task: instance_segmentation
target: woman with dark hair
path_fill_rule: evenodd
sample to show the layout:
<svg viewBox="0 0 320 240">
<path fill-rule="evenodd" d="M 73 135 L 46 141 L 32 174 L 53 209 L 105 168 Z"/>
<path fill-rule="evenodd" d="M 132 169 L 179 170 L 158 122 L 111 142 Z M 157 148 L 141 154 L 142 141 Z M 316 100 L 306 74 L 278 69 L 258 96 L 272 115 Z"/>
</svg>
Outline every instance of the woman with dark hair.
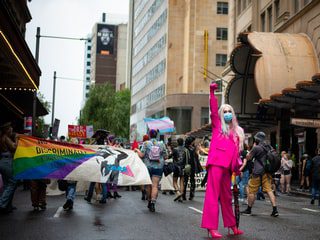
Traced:
<svg viewBox="0 0 320 240">
<path fill-rule="evenodd" d="M 202 228 L 207 229 L 212 238 L 220 238 L 223 236 L 218 232 L 219 220 L 219 202 L 221 206 L 224 225 L 233 231 L 234 235 L 238 235 L 243 234 L 243 231 L 239 230 L 236 225 L 236 220 L 232 208 L 232 194 L 230 190 L 231 182 L 231 173 L 235 171 L 238 175 L 241 164 L 241 160 L 239 163 L 239 152 L 243 149 L 244 137 L 244 133 L 242 128 L 238 124 L 235 113 L 231 105 L 225 104 L 222 105 L 218 111 L 218 102 L 213 92 L 219 87 L 215 82 L 210 85 L 210 102 L 212 131 L 212 135 L 206 168 L 208 173 L 206 191 L 202 219 Z"/>
<path fill-rule="evenodd" d="M 10 122 L 8 122 L 0 126 L 0 152 L 1 156 L 0 161 L 0 173 L 3 179 L 3 191 L 0 197 L 0 212 L 5 213 L 9 213 L 14 209 L 12 206 L 12 202 L 15 190 L 16 190 L 17 183 L 13 175 L 13 156 L 16 149 L 17 145 L 15 137 L 12 137 L 13 133 L 13 129 Z"/>
</svg>

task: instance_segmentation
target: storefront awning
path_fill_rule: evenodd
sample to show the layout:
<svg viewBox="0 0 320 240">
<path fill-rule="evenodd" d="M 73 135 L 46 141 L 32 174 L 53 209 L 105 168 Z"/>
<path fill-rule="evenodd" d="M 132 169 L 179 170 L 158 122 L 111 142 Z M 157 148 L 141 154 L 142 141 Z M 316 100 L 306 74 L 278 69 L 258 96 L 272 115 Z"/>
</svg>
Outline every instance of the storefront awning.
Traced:
<svg viewBox="0 0 320 240">
<path fill-rule="evenodd" d="M 262 103 L 266 106 L 284 109 L 292 109 L 296 111 L 320 111 L 319 104 L 319 83 L 315 74 L 319 71 L 319 62 L 312 42 L 307 35 L 303 34 L 269 33 L 253 32 L 251 33 L 240 33 L 239 38 L 240 43 L 233 51 L 230 58 L 231 69 L 235 73 L 235 77 L 229 84 L 227 88 L 226 95 L 227 102 L 233 106 L 240 117 L 244 118 L 248 115 L 257 116 L 257 105 Z M 268 114 L 273 114 L 268 110 Z"/>
</svg>

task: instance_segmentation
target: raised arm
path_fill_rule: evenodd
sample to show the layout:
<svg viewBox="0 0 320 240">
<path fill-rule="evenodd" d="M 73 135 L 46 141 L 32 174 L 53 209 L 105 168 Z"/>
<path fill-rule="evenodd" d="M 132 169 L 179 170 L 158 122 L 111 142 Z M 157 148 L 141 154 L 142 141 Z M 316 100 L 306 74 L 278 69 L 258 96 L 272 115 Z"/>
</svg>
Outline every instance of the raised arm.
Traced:
<svg viewBox="0 0 320 240">
<path fill-rule="evenodd" d="M 216 83 L 212 83 L 211 85 L 210 83 L 210 109 L 211 113 L 210 115 L 211 119 L 212 131 L 220 126 L 220 121 L 218 113 L 218 103 L 217 99 L 214 94 L 215 90 L 219 87 L 218 86 Z"/>
</svg>

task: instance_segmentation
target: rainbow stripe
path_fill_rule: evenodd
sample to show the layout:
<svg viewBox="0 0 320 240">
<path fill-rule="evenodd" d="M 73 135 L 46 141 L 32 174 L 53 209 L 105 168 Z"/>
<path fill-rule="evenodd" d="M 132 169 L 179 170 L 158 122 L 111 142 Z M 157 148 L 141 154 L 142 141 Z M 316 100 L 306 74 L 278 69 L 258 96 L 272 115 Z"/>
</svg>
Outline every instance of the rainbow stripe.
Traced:
<svg viewBox="0 0 320 240">
<path fill-rule="evenodd" d="M 76 168 L 89 159 L 96 155 L 95 150 L 87 149 L 79 145 L 50 141 L 22 135 L 23 136 L 19 136 L 18 146 L 14 156 L 13 166 L 14 170 L 15 179 L 63 179 Z"/>
</svg>

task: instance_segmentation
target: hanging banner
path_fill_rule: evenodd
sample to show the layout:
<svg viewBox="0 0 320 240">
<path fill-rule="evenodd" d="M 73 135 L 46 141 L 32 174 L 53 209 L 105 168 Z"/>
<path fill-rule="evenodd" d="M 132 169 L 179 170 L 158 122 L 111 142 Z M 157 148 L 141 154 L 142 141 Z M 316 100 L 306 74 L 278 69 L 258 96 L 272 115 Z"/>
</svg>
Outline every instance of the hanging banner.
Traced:
<svg viewBox="0 0 320 240">
<path fill-rule="evenodd" d="M 147 185 L 151 183 L 148 171 L 143 162 L 134 151 L 107 146 L 89 145 L 85 147 L 81 145 L 57 142 L 21 135 L 18 141 L 18 146 L 14 156 L 13 166 L 14 170 L 14 175 L 16 179 L 60 179 L 78 181 L 82 181 L 99 182 L 103 183 L 108 182 L 116 183 L 120 186 L 141 185 Z"/>
<path fill-rule="evenodd" d="M 93 135 L 93 126 L 75 125 L 68 125 L 68 136 L 71 138 L 91 138 Z"/>
</svg>

